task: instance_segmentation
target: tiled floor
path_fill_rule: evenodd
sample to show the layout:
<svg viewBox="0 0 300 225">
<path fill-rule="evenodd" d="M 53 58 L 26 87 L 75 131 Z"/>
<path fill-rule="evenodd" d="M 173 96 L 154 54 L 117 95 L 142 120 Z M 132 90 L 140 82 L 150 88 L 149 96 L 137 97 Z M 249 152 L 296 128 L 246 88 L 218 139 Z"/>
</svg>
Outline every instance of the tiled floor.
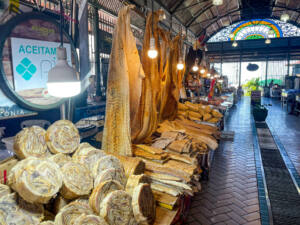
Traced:
<svg viewBox="0 0 300 225">
<path fill-rule="evenodd" d="M 258 196 L 254 155 L 250 115 L 250 104 L 249 99 L 243 99 L 237 106 L 232 109 L 225 125 L 225 130 L 235 131 L 235 137 L 234 142 L 222 142 L 220 148 L 216 151 L 210 174 L 210 180 L 203 184 L 203 191 L 194 197 L 188 219 L 186 224 L 193 225 L 199 224 L 204 225 L 216 224 L 229 225 L 241 224 L 254 225 L 261 225 L 260 218 Z"/>
<path fill-rule="evenodd" d="M 273 133 L 275 133 L 279 138 L 295 167 L 300 175 L 300 138 L 300 116 L 291 115 L 287 114 L 286 110 L 281 108 L 280 101 L 276 100 L 264 99 L 263 102 L 264 103 L 272 104 L 272 106 L 266 106 L 269 110 L 269 114 L 267 120 L 267 122 Z"/>
</svg>

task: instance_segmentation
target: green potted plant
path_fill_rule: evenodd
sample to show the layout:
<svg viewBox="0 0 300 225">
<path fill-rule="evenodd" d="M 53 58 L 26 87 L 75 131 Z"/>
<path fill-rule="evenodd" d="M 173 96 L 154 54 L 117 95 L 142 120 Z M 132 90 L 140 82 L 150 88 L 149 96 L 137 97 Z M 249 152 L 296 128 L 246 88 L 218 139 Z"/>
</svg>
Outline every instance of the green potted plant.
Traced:
<svg viewBox="0 0 300 225">
<path fill-rule="evenodd" d="M 261 122 L 265 121 L 268 115 L 268 109 L 265 107 L 259 104 L 256 104 L 253 108 L 252 112 L 253 114 L 254 120 L 257 122 Z"/>
</svg>

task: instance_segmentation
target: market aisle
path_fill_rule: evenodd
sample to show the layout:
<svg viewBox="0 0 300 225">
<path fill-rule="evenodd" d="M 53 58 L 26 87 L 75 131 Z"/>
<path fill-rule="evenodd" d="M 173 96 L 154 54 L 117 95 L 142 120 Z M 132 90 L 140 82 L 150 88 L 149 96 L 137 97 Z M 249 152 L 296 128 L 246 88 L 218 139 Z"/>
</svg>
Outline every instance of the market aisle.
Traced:
<svg viewBox="0 0 300 225">
<path fill-rule="evenodd" d="M 260 224 L 260 217 L 258 195 L 256 175 L 256 170 L 254 156 L 252 132 L 250 116 L 250 102 L 249 98 L 244 98 L 238 105 L 231 110 L 225 125 L 225 130 L 230 130 L 235 132 L 235 138 L 233 143 L 228 141 L 221 143 L 219 148 L 215 153 L 214 159 L 210 175 L 210 179 L 207 183 L 203 183 L 203 191 L 194 197 L 188 219 L 186 224 L 193 225 L 199 224 L 203 225 L 218 224 L 227 225 L 243 224 L 256 225 Z"/>
<path fill-rule="evenodd" d="M 299 155 L 300 149 L 300 116 L 290 115 L 286 113 L 286 108 L 282 109 L 281 105 L 279 100 L 263 99 L 263 104 L 270 104 L 273 106 L 266 106 L 269 110 L 268 119 L 267 117 L 267 122 L 272 132 L 272 134 L 277 136 L 287 152 L 297 171 L 300 175 L 300 159 Z"/>
</svg>

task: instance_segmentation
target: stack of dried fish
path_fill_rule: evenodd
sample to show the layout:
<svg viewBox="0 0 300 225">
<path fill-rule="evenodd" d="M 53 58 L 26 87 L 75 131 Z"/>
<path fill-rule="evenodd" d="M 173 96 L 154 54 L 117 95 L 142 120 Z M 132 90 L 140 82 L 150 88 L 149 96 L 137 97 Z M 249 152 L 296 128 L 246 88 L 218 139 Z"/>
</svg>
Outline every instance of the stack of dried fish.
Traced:
<svg viewBox="0 0 300 225">
<path fill-rule="evenodd" d="M 214 109 L 212 109 L 210 105 L 194 104 L 188 101 L 184 103 L 186 104 L 179 103 L 178 112 L 177 117 L 187 119 L 195 121 L 203 121 L 214 124 L 219 122 L 220 120 L 223 116 L 218 110 Z"/>
</svg>

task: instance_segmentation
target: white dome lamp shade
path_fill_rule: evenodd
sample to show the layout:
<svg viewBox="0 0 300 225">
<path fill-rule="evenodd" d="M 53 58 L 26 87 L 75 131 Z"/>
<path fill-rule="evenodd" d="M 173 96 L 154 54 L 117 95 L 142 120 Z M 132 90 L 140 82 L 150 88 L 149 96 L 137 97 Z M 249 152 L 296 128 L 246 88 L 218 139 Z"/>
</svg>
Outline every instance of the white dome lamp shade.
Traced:
<svg viewBox="0 0 300 225">
<path fill-rule="evenodd" d="M 66 48 L 65 48 L 61 46 L 57 48 L 57 62 L 55 66 L 48 72 L 48 79 L 47 86 L 49 94 L 55 97 L 65 98 L 70 97 L 72 97 L 78 95 L 81 91 L 81 83 L 78 79 L 77 76 L 77 72 L 69 65 L 67 61 L 67 57 Z"/>
</svg>

